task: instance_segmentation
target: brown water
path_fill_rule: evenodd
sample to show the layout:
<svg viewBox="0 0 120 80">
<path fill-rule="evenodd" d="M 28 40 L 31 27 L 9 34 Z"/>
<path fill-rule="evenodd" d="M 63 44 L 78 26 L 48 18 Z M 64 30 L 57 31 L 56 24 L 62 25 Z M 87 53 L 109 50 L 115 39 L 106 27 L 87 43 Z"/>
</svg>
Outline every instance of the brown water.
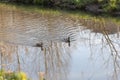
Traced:
<svg viewBox="0 0 120 80">
<path fill-rule="evenodd" d="M 49 13 L 45 14 L 41 13 L 31 12 L 23 10 L 11 8 L 3 6 L 0 6 L 0 34 L 1 64 L 1 68 L 2 68 L 13 71 L 22 71 L 26 72 L 28 76 L 34 80 L 38 80 L 39 74 L 39 72 L 45 72 L 45 76 L 46 80 L 110 80 L 108 79 L 115 80 L 120 80 L 119 67 L 119 49 L 120 45 L 119 36 L 119 28 L 120 26 L 110 20 L 107 20 L 107 21 L 102 18 L 90 19 L 78 18 L 67 15 L 67 13 L 62 13 L 58 15 L 53 14 Z"/>
</svg>

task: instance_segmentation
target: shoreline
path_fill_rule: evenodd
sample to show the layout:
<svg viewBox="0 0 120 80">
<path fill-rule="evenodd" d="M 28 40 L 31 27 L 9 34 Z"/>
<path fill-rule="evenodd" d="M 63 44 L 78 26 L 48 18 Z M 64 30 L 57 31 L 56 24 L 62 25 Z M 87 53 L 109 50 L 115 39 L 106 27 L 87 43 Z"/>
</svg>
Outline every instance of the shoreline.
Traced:
<svg viewBox="0 0 120 80">
<path fill-rule="evenodd" d="M 79 0 L 75 0 L 71 1 L 67 0 L 57 0 L 59 1 L 53 0 L 29 0 L 25 1 L 21 0 L 6 0 L 2 1 L 2 0 L 0 2 L 10 4 L 21 5 L 32 6 L 30 5 L 35 6 L 46 8 L 60 10 L 76 11 L 84 12 L 90 14 L 94 15 L 95 16 L 102 16 L 106 15 L 112 17 L 120 17 L 120 7 L 119 9 L 120 5 L 120 1 L 113 2 L 109 1 L 105 2 L 104 0 L 91 0 L 93 1 L 85 0 L 86 1 Z"/>
<path fill-rule="evenodd" d="M 62 9 L 50 8 L 41 6 L 33 5 L 31 5 L 27 4 L 29 5 L 22 4 L 10 3 L 6 2 L 8 3 L 4 2 L 0 2 L 0 5 L 8 6 L 10 8 L 15 8 L 16 10 L 20 10 L 18 9 L 25 11 L 27 11 L 33 13 L 31 12 L 35 13 L 33 12 L 44 14 L 59 15 L 65 15 L 69 16 L 73 18 L 78 18 L 87 19 L 98 20 L 102 18 L 106 21 L 110 20 L 116 23 L 120 24 L 120 17 L 115 17 L 108 15 L 105 14 L 101 15 L 95 15 L 88 12 L 76 10 Z"/>
</svg>

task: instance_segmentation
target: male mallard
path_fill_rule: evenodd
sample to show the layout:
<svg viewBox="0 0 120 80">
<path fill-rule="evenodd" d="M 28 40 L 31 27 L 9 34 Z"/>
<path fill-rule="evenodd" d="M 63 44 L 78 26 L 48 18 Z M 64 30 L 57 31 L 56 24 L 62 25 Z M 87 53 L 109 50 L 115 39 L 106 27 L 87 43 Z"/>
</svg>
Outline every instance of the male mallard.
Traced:
<svg viewBox="0 0 120 80">
<path fill-rule="evenodd" d="M 68 43 L 69 48 L 70 46 L 70 37 L 69 37 L 65 39 L 64 38 L 64 42 Z"/>
</svg>

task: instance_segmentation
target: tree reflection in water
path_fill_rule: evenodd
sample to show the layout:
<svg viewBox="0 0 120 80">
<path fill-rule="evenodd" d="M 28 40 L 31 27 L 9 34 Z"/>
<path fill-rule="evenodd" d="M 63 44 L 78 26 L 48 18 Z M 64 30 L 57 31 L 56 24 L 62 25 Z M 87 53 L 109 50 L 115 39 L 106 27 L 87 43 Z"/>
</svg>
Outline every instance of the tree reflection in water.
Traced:
<svg viewBox="0 0 120 80">
<path fill-rule="evenodd" d="M 1 60 L 1 68 L 8 70 L 17 71 L 24 71 L 28 73 L 26 74 L 30 74 L 28 75 L 34 78 L 38 78 L 34 76 L 40 75 L 37 73 L 41 72 L 45 72 L 45 78 L 48 80 L 59 80 L 67 78 L 67 74 L 69 67 L 70 55 L 69 51 L 65 51 L 68 50 L 68 46 L 66 49 L 64 45 L 63 47 L 63 44 L 60 44 L 52 42 L 51 41 L 51 46 L 44 48 L 44 49 L 42 52 L 41 49 L 37 48 L 19 46 L 7 45 L 8 44 L 1 45 L 1 55 L 2 53 Z"/>
</svg>

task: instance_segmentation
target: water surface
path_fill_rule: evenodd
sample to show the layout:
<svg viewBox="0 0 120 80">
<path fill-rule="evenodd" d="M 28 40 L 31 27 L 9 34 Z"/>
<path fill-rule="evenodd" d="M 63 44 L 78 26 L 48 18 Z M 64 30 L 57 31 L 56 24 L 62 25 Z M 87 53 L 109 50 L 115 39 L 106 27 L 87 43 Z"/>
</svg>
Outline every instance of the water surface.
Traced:
<svg viewBox="0 0 120 80">
<path fill-rule="evenodd" d="M 107 20 L 107 21 L 102 18 L 98 18 L 96 17 L 87 19 L 78 17 L 72 17 L 66 13 L 56 14 L 49 12 L 51 13 L 44 13 L 31 12 L 23 10 L 19 8 L 13 7 L 8 7 L 7 5 L 4 5 L 0 6 L 0 38 L 1 64 L 1 68 L 4 68 L 8 70 L 15 71 L 22 71 L 26 72 L 28 76 L 34 80 L 38 80 L 39 76 L 39 72 L 45 72 L 45 78 L 48 80 L 118 80 L 120 79 L 119 72 L 119 56 L 120 58 L 119 51 L 120 44 L 119 31 L 119 24 L 117 24 L 111 20 Z"/>
</svg>

